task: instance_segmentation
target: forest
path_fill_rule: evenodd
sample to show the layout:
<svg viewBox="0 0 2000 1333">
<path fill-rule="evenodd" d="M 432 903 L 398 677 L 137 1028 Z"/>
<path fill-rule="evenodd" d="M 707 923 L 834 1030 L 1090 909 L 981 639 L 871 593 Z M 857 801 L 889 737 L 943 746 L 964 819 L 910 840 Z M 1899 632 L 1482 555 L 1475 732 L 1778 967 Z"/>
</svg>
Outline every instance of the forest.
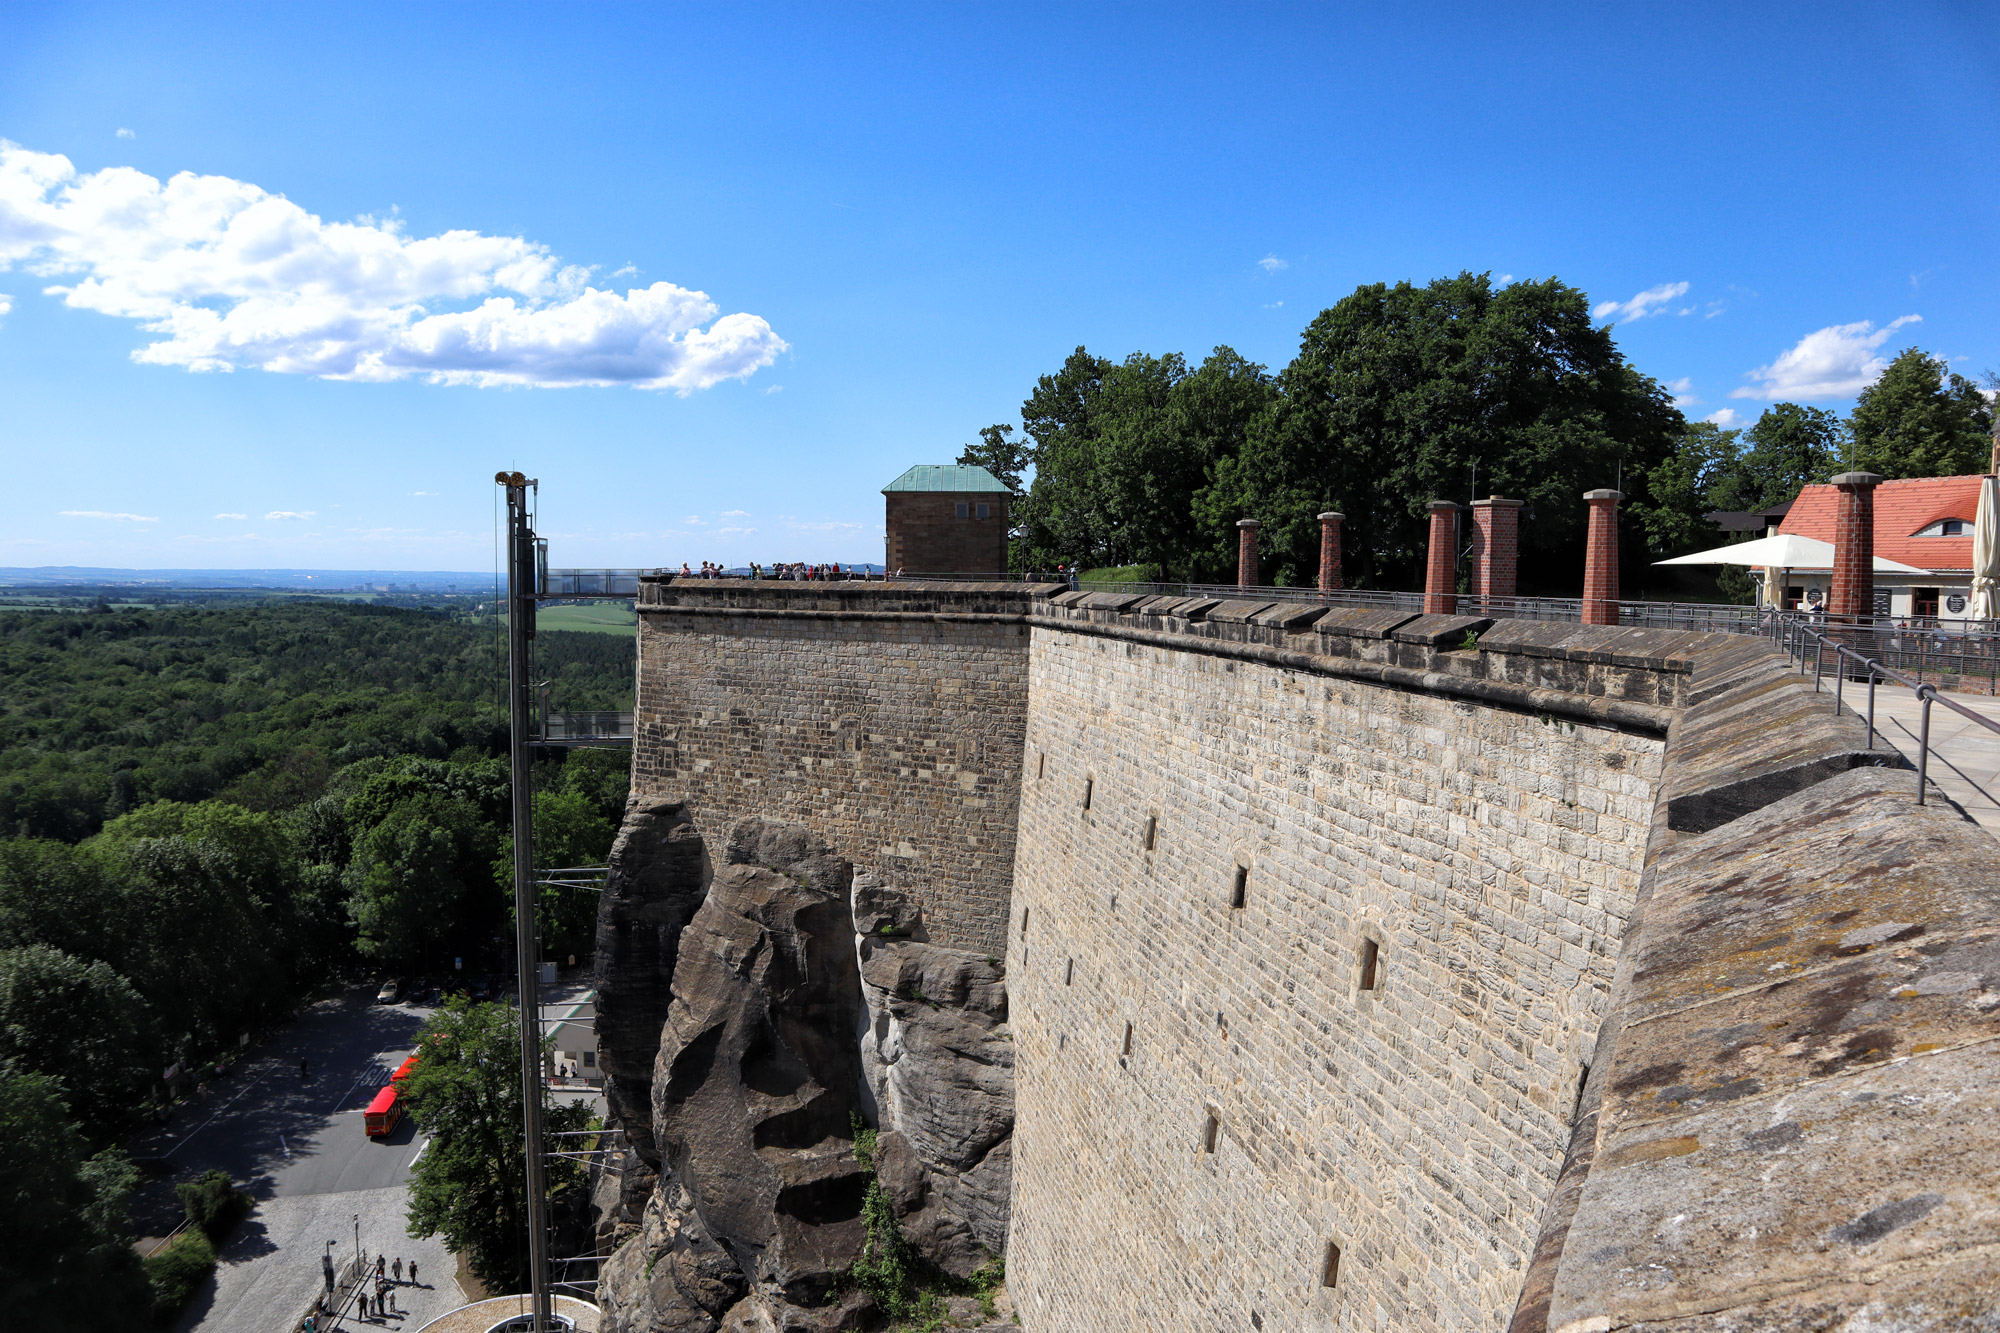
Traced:
<svg viewBox="0 0 2000 1333">
<path fill-rule="evenodd" d="M 203 1071 L 345 972 L 418 973 L 497 968 L 512 921 L 502 646 L 491 619 L 328 601 L 233 602 L 126 609 L 0 611 L 0 921 L 0 1194 L 51 1205 L 12 1214 L 1 1269 L 42 1262 L 9 1290 L 90 1291 L 109 1319 L 144 1302 L 144 1278 L 123 1238 L 123 1201 L 135 1178 L 114 1145 L 173 1095 L 162 1070 Z M 534 768 L 539 863 L 601 864 L 624 806 L 628 757 L 622 750 L 552 754 Z M 549 631 L 537 635 L 535 669 L 559 709 L 630 708 L 636 646 L 629 635 Z M 588 951 L 596 904 L 587 893 L 551 891 L 543 903 L 545 956 Z"/>
<path fill-rule="evenodd" d="M 1302 333 L 1296 358 L 1276 373 L 1223 346 L 1195 365 L 1178 352 L 1107 359 L 1081 347 L 1035 384 L 1021 406 L 1021 426 L 989 425 L 957 460 L 985 466 L 1023 496 L 1013 509 L 1013 568 L 1118 568 L 1116 577 L 1211 581 L 1233 579 L 1238 518 L 1260 519 L 1265 578 L 1285 586 L 1314 581 L 1322 510 L 1344 512 L 1345 574 L 1350 587 L 1419 587 L 1430 500 L 1502 495 L 1524 500 L 1520 574 L 1524 593 L 1578 595 L 1587 489 L 1618 486 L 1625 494 L 1621 536 L 1625 584 L 1634 591 L 1662 582 L 1651 561 L 1723 542 L 1705 513 L 1774 504 L 1849 467 L 1893 478 L 1984 472 L 1994 419 L 1986 395 L 1941 359 L 1913 347 L 1889 362 L 1848 415 L 1777 401 L 1741 429 L 1686 418 L 1668 389 L 1625 359 L 1611 326 L 1594 321 L 1586 294 L 1554 278 L 1495 284 L 1488 274 L 1461 273 L 1427 283 L 1366 284 L 1319 314 Z M 1748 596 L 1747 579 L 1736 588 L 1678 590 L 1680 596 Z"/>
</svg>

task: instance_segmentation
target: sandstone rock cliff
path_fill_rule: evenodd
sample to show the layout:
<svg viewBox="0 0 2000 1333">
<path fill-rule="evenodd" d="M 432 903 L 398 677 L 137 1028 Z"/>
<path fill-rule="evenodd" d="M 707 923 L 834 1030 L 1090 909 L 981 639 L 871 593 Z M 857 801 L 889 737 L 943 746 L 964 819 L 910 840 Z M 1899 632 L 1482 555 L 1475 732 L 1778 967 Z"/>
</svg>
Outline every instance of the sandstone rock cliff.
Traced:
<svg viewBox="0 0 2000 1333">
<path fill-rule="evenodd" d="M 869 1297 L 842 1281 L 867 1240 L 861 1206 L 877 1176 L 905 1235 L 925 1262 L 963 1276 L 1004 1250 L 1007 1220 L 1012 1051 L 999 963 L 930 944 L 908 899 L 877 887 L 801 827 L 749 818 L 733 828 L 717 869 L 681 804 L 635 802 L 620 833 L 600 923 L 600 1026 L 613 1117 L 630 1139 L 623 1185 L 601 1189 L 600 1238 L 620 1248 L 602 1267 L 599 1294 L 611 1333 L 840 1329 L 866 1327 L 874 1313 Z M 851 1138 L 856 1118 L 881 1121 L 876 1174 L 861 1167 Z M 640 1060 L 651 1064 L 641 1100 Z"/>
</svg>

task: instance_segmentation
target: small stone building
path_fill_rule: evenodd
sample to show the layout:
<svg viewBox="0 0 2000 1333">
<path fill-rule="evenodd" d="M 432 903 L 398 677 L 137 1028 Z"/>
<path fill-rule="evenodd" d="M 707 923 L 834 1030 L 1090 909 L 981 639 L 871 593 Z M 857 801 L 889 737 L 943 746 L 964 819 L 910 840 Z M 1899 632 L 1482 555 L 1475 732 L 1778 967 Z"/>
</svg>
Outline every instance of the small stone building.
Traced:
<svg viewBox="0 0 2000 1333">
<path fill-rule="evenodd" d="M 911 573 L 994 573 L 1007 569 L 1010 490 L 986 469 L 975 465 L 915 465 L 885 487 L 886 569 Z"/>
</svg>

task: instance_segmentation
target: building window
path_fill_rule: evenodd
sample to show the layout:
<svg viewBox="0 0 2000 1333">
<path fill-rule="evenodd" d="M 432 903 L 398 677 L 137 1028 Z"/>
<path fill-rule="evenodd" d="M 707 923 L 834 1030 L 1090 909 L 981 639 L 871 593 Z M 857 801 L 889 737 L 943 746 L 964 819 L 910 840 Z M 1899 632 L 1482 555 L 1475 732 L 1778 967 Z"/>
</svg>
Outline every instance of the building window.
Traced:
<svg viewBox="0 0 2000 1333">
<path fill-rule="evenodd" d="M 1091 808 L 1093 796 L 1094 779 L 1086 777 L 1083 787 L 1081 807 L 1084 812 L 1088 812 Z"/>
<path fill-rule="evenodd" d="M 1364 938 L 1361 950 L 1359 988 L 1362 991 L 1373 991 L 1377 989 L 1381 970 L 1380 966 L 1378 942 L 1371 938 Z"/>
<path fill-rule="evenodd" d="M 1232 909 L 1240 909 L 1245 906 L 1247 891 L 1247 868 L 1238 865 L 1234 872 L 1230 905 Z"/>
<path fill-rule="evenodd" d="M 596 1063 L 595 1052 L 587 1050 L 582 1053 L 582 1063 L 585 1068 L 595 1067 Z"/>
<path fill-rule="evenodd" d="M 1125 1025 L 1121 1055 L 1127 1057 L 1131 1056 L 1133 1045 L 1133 1024 L 1128 1021 Z"/>
<path fill-rule="evenodd" d="M 1211 1110 L 1204 1119 L 1201 1134 L 1201 1152 L 1205 1154 L 1213 1153 L 1216 1149 L 1219 1132 L 1219 1117 Z"/>
<path fill-rule="evenodd" d="M 1143 848 L 1147 853 L 1155 850 L 1157 826 L 1157 816 L 1148 816 L 1144 830 Z"/>
<path fill-rule="evenodd" d="M 955 517 L 961 519 L 968 518 L 968 506 L 967 502 L 957 502 L 955 505 Z"/>
<path fill-rule="evenodd" d="M 1326 1250 L 1320 1284 L 1327 1289 L 1337 1287 L 1341 1252 L 1338 1243 L 1329 1242 Z"/>
<path fill-rule="evenodd" d="M 976 518 L 983 520 L 990 518 L 990 504 L 981 502 L 976 506 Z"/>
</svg>

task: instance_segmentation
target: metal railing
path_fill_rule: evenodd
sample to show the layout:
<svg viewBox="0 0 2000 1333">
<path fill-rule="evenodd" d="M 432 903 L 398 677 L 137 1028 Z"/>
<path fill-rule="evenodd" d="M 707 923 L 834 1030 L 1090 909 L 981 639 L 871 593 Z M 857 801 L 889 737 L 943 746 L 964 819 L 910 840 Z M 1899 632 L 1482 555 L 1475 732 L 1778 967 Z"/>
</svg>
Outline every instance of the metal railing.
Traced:
<svg viewBox="0 0 2000 1333">
<path fill-rule="evenodd" d="M 645 569 L 544 568 L 539 570 L 539 585 L 535 594 L 538 599 L 600 597 L 632 598 L 637 596 L 639 577 L 657 572 Z"/>
<path fill-rule="evenodd" d="M 1827 650 L 1832 649 L 1834 712 L 1839 717 L 1843 704 L 1844 684 L 1852 678 L 1867 685 L 1867 746 L 1873 750 L 1878 730 L 1876 723 L 1876 700 L 1878 681 L 1888 681 L 1912 690 L 1920 705 L 1916 771 L 1918 804 L 1927 804 L 1931 709 L 1936 703 L 1994 733 L 2000 735 L 2000 723 L 1946 696 L 1937 686 L 1864 654 L 1841 640 L 1855 636 L 1868 643 L 1870 636 L 1899 633 L 1894 626 L 1826 624 L 1792 612 L 1775 619 L 1771 631 L 1776 644 L 1805 671 L 1810 657 L 1815 693 L 1820 693 L 1827 674 Z"/>
<path fill-rule="evenodd" d="M 631 710 L 600 710 L 579 712 L 545 712 L 540 715 L 540 726 L 531 743 L 546 747 L 584 748 L 598 746 L 606 747 L 628 744 L 633 740 L 634 714 Z"/>
</svg>

